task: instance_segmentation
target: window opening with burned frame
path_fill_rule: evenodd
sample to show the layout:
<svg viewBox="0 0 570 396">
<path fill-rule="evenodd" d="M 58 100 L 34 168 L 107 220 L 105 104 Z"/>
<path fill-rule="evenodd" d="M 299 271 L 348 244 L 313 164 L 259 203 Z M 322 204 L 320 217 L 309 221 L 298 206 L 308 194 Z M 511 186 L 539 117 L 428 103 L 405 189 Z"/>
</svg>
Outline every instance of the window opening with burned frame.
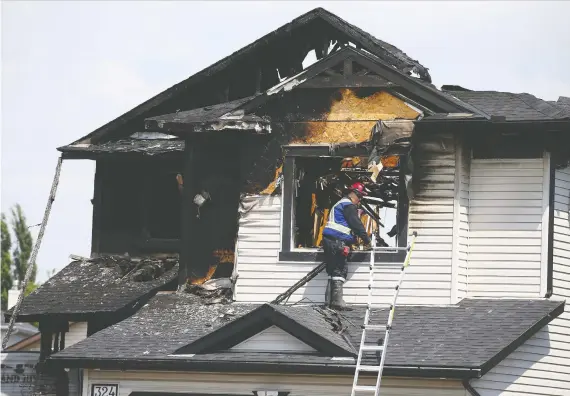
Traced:
<svg viewBox="0 0 570 396">
<path fill-rule="evenodd" d="M 290 225 L 286 220 L 283 225 L 283 239 L 289 238 L 289 243 L 282 244 L 281 260 L 309 260 L 318 258 L 313 254 L 322 252 L 322 233 L 333 205 L 344 196 L 351 184 L 360 180 L 366 187 L 369 196 L 363 199 L 359 212 L 360 218 L 369 235 L 376 232 L 380 237 L 377 246 L 388 247 L 406 247 L 407 240 L 408 198 L 405 185 L 405 178 L 401 171 L 402 165 L 407 160 L 407 156 L 385 156 L 379 165 L 368 163 L 368 155 L 339 157 L 325 156 L 293 156 L 286 159 L 284 171 L 285 183 L 289 183 L 284 190 L 285 198 L 283 218 L 290 218 Z M 356 252 L 365 248 L 363 243 L 359 238 L 352 249 Z M 314 253 L 309 255 L 302 253 Z"/>
</svg>

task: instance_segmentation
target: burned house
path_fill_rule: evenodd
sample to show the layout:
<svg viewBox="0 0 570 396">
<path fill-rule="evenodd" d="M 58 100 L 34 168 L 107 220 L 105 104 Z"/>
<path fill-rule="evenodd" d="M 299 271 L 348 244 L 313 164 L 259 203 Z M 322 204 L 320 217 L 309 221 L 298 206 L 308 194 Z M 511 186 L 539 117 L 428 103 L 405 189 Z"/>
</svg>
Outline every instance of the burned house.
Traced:
<svg viewBox="0 0 570 396">
<path fill-rule="evenodd" d="M 570 98 L 549 102 L 527 94 L 473 91 L 457 86 L 434 87 L 427 68 L 398 49 L 322 9 L 315 9 L 154 97 L 84 137 L 60 149 L 65 160 L 86 159 L 97 161 L 94 183 L 92 257 L 79 257 L 25 299 L 17 320 L 39 322 L 42 336 L 41 360 L 44 366 L 77 374 L 83 396 L 120 396 L 156 394 L 350 394 L 366 301 L 370 255 L 379 263 L 372 302 L 388 305 L 405 255 L 400 251 L 370 252 L 355 244 L 343 296 L 354 310 L 339 313 L 323 307 L 326 275 L 319 274 L 278 303 L 274 301 L 323 261 L 321 239 L 328 212 L 352 181 L 362 181 L 370 193 L 363 205 L 362 221 L 369 233 L 378 233 L 383 247 L 405 247 L 413 231 L 418 234 L 409 269 L 402 285 L 384 372 L 382 395 L 508 395 L 524 393 L 562 396 L 570 391 L 570 316 L 564 310 L 570 287 L 570 137 Z M 84 339 L 69 347 L 65 342 L 70 323 L 85 323 Z M 379 357 L 372 353 L 365 362 L 376 365 Z M 387 311 L 380 308 L 377 319 L 384 323 Z M 308 54 L 315 54 L 315 63 L 305 63 Z"/>
</svg>

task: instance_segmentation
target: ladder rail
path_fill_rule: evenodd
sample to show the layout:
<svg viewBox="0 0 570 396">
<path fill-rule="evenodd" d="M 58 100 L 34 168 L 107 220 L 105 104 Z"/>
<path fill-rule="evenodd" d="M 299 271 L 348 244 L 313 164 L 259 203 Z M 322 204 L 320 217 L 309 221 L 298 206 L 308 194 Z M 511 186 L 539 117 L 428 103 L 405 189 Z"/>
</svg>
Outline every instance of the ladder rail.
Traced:
<svg viewBox="0 0 570 396">
<path fill-rule="evenodd" d="M 374 391 L 374 396 L 379 396 L 379 394 L 385 362 L 390 333 L 395 313 L 395 308 L 401 285 L 405 275 L 405 269 L 409 266 L 411 258 L 411 254 L 415 245 L 417 234 L 414 230 L 411 243 L 406 248 L 396 248 L 399 250 L 407 250 L 406 258 L 401 268 L 399 279 L 394 291 L 387 322 L 385 329 L 385 333 L 381 349 L 381 356 L 379 366 L 377 366 L 377 378 L 375 387 L 367 386 L 358 386 L 358 380 L 360 371 L 373 371 L 374 366 L 365 366 L 363 370 L 362 362 L 363 352 L 366 350 L 380 350 L 380 347 L 365 344 L 366 340 L 366 333 L 369 328 L 369 324 L 372 305 L 372 295 L 374 279 L 374 252 L 376 245 L 375 234 L 372 235 L 372 250 L 369 267 L 370 273 L 368 288 L 368 298 L 362 331 L 361 340 L 356 365 L 352 389 L 351 396 L 355 396 L 356 391 Z"/>
<path fill-rule="evenodd" d="M 376 246 L 376 240 L 375 235 L 373 232 L 371 242 L 372 250 L 370 255 L 369 272 L 368 295 L 367 302 L 368 300 L 368 306 L 365 313 L 364 323 L 362 331 L 360 345 L 357 359 L 356 366 L 355 374 L 353 380 L 353 384 L 351 396 L 355 396 L 355 392 L 357 387 L 358 377 L 360 367 L 362 359 L 363 351 L 364 351 L 362 347 L 364 345 L 366 336 L 366 327 L 369 323 L 370 311 L 370 302 L 372 299 L 374 271 L 374 263 L 375 257 L 374 250 Z"/>
</svg>

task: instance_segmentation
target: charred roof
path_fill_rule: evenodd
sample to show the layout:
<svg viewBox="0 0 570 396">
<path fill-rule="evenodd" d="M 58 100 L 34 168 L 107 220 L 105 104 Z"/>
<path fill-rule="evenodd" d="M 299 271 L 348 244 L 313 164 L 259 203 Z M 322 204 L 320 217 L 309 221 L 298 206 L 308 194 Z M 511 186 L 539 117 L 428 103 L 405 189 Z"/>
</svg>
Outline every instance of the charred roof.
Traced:
<svg viewBox="0 0 570 396">
<path fill-rule="evenodd" d="M 178 259 L 174 257 L 164 258 L 145 257 L 141 258 L 131 258 L 119 256 L 103 256 L 98 258 L 90 259 L 77 258 L 24 299 L 17 318 L 20 321 L 36 321 L 39 317 L 53 315 L 75 317 L 90 314 L 108 312 L 114 312 L 132 305 L 136 305 L 146 298 L 150 298 L 156 291 L 176 280 L 178 272 Z M 11 316 L 12 309 L 5 313 L 6 317 Z"/>
<path fill-rule="evenodd" d="M 406 75 L 417 75 L 419 80 L 431 82 L 428 69 L 396 47 L 377 38 L 322 8 L 315 8 L 208 67 L 142 103 L 129 111 L 74 142 L 75 143 L 94 143 L 124 136 L 144 127 L 144 118 L 176 111 L 202 107 L 249 96 L 273 86 L 282 79 L 294 75 L 303 70 L 302 62 L 309 51 L 314 50 L 318 58 L 326 57 L 332 45 L 337 47 L 350 43 L 373 54 Z"/>
</svg>

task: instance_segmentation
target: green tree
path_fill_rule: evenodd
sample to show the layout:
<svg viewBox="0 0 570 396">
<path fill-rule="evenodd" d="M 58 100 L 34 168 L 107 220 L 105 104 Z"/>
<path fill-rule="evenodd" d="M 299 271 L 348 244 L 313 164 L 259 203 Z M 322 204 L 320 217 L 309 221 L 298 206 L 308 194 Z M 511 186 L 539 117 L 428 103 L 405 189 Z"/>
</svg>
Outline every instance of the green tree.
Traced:
<svg viewBox="0 0 570 396">
<path fill-rule="evenodd" d="M 1 215 L 1 304 L 2 310 L 6 310 L 8 296 L 8 292 L 12 287 L 13 283 L 12 278 L 12 260 L 10 251 L 12 247 L 11 237 L 4 212 Z"/>
<path fill-rule="evenodd" d="M 30 263 L 28 262 L 33 248 L 33 239 L 27 224 L 26 218 L 20 205 L 16 204 L 12 211 L 12 217 L 11 221 L 12 226 L 12 230 L 16 240 L 16 246 L 13 251 L 14 273 L 16 279 L 22 284 L 24 281 L 26 272 Z M 36 288 L 35 281 L 37 270 L 37 264 L 32 262 L 33 268 L 25 294 L 28 294 Z"/>
</svg>

